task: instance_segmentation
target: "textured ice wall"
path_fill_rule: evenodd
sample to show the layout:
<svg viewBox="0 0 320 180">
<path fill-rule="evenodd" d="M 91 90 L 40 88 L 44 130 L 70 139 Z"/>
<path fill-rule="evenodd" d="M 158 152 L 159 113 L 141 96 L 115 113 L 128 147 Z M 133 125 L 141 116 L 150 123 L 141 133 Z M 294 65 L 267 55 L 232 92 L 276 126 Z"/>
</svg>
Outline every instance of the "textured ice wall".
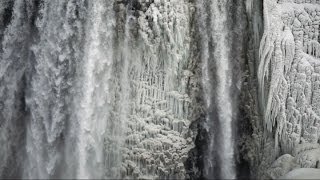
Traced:
<svg viewBox="0 0 320 180">
<path fill-rule="evenodd" d="M 319 73 L 319 20 L 320 6 L 318 1 L 307 0 L 301 1 L 271 1 L 265 0 L 263 3 L 264 33 L 260 42 L 259 63 L 257 75 L 258 81 L 258 98 L 261 117 L 263 121 L 262 125 L 256 122 L 254 126 L 255 135 L 260 148 L 257 152 L 262 152 L 258 160 L 259 167 L 257 172 L 276 179 L 293 168 L 304 167 L 305 163 L 309 162 L 312 164 L 308 168 L 316 167 L 316 163 L 311 163 L 317 161 L 318 157 L 313 157 L 307 151 L 311 149 L 316 149 L 319 144 L 320 131 L 319 106 L 319 83 L 318 79 Z M 262 170 L 270 165 L 278 156 L 281 156 L 272 166 L 268 171 Z M 279 165 L 283 162 L 292 165 Z M 305 159 L 299 156 L 310 157 Z M 309 154 L 304 156 L 300 154 Z"/>
<path fill-rule="evenodd" d="M 118 18 L 118 42 L 120 47 L 128 47 L 120 52 L 117 57 L 118 67 L 124 65 L 121 73 L 117 72 L 114 80 L 115 96 L 119 98 L 121 106 L 121 98 L 128 103 L 128 107 L 122 107 L 118 110 L 125 108 L 126 116 L 121 117 L 113 112 L 113 116 L 117 117 L 124 121 L 125 141 L 122 158 L 121 177 L 146 178 L 185 178 L 185 171 L 184 164 L 188 156 L 188 152 L 193 146 L 193 133 L 189 128 L 191 121 L 191 104 L 190 89 L 192 85 L 193 67 L 190 56 L 191 32 L 191 20 L 194 9 L 193 5 L 188 1 L 143 1 L 120 2 L 116 6 Z"/>
</svg>

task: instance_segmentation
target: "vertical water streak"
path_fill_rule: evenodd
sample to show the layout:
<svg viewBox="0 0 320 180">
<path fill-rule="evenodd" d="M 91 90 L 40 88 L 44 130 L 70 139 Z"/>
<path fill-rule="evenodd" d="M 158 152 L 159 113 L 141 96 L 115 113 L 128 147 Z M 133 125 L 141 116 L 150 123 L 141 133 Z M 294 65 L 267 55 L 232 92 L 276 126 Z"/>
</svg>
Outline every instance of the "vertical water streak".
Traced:
<svg viewBox="0 0 320 180">
<path fill-rule="evenodd" d="M 26 167 L 29 165 L 28 171 L 25 171 L 25 178 L 48 178 L 53 177 L 56 173 L 56 168 L 62 158 L 59 149 L 60 139 L 65 126 L 66 112 L 63 112 L 64 102 L 65 97 L 62 95 L 67 80 L 65 74 L 66 70 L 63 64 L 67 61 L 65 57 L 69 52 L 61 50 L 67 41 L 61 40 L 62 33 L 58 33 L 51 27 L 62 25 L 64 20 L 55 13 L 64 14 L 63 3 L 56 3 L 55 1 L 44 4 L 44 11 L 51 8 L 57 11 L 50 11 L 44 15 L 42 19 L 37 19 L 37 27 L 40 34 L 39 41 L 31 47 L 31 49 L 35 56 L 33 62 L 35 65 L 30 84 L 30 91 L 26 101 L 31 113 L 31 117 L 28 128 L 27 145 L 27 151 L 28 159 Z"/>
<path fill-rule="evenodd" d="M 28 92 L 26 98 L 26 104 L 31 114 L 27 129 L 27 159 L 24 170 L 24 178 L 60 178 L 65 177 L 67 173 L 64 168 L 75 161 L 65 162 L 64 159 L 70 157 L 65 157 L 65 140 L 68 135 L 68 124 L 71 119 L 72 110 L 71 106 L 74 95 L 73 86 L 75 82 L 75 78 L 76 65 L 82 55 L 80 51 L 81 47 L 81 22 L 80 17 L 82 13 L 79 7 L 83 6 L 83 1 L 48 1 L 46 2 L 41 2 L 41 8 L 34 25 L 34 42 L 31 47 L 30 60 L 33 68 L 28 70 L 29 76 Z M 71 144 L 72 140 L 66 143 Z"/>
<path fill-rule="evenodd" d="M 131 61 L 130 56 L 131 51 L 130 50 L 130 24 L 133 19 L 131 12 L 132 5 L 132 1 L 131 0 L 127 6 L 126 19 L 124 27 L 124 36 L 123 43 L 121 49 L 121 63 L 119 64 L 123 65 L 120 67 L 121 71 L 120 80 L 120 88 L 119 111 L 119 121 L 116 126 L 115 130 L 119 132 L 114 132 L 115 137 L 117 138 L 118 144 L 115 149 L 117 151 L 117 158 L 114 160 L 118 161 L 117 167 L 118 167 L 117 173 L 119 173 L 120 168 L 122 160 L 122 156 L 125 138 L 124 137 L 126 130 L 126 126 L 129 120 L 129 116 L 131 111 L 129 106 L 130 102 L 130 92 L 131 86 L 130 88 L 129 73 L 129 66 Z M 116 176 L 119 177 L 119 175 Z"/>
<path fill-rule="evenodd" d="M 227 21 L 228 14 L 227 10 L 228 4 L 226 1 L 219 1 L 217 2 L 212 2 L 211 7 L 212 19 L 211 17 L 213 27 L 212 34 L 213 41 L 216 45 L 214 53 L 214 58 L 216 63 L 217 77 L 217 83 L 216 101 L 218 109 L 218 116 L 220 128 L 218 151 L 220 159 L 220 178 L 225 179 L 235 179 L 234 160 L 234 152 L 232 124 L 232 117 L 233 113 L 231 100 L 230 93 L 232 77 L 230 69 L 230 61 L 229 57 L 230 49 L 229 44 L 227 38 L 228 34 Z"/>
<path fill-rule="evenodd" d="M 85 55 L 83 67 L 83 83 L 81 99 L 81 111 L 78 112 L 78 116 L 80 128 L 80 133 L 78 138 L 79 142 L 78 146 L 79 150 L 79 167 L 77 177 L 80 178 L 103 178 L 105 169 L 104 160 L 104 149 L 105 133 L 109 119 L 109 83 L 111 75 L 111 69 L 113 61 L 113 34 L 114 23 L 113 2 L 101 0 L 89 2 L 90 19 L 89 21 L 87 38 L 86 43 Z M 104 19 L 108 16 L 108 20 Z"/>
<path fill-rule="evenodd" d="M 4 177 L 7 178 L 18 178 L 21 172 L 18 172 L 18 168 L 21 168 L 24 160 L 24 152 L 20 154 L 20 152 L 24 151 L 24 139 L 19 138 L 25 135 L 25 121 L 24 117 L 26 116 L 24 106 L 24 77 L 26 66 L 28 62 L 27 52 L 28 48 L 27 37 L 29 34 L 29 27 L 30 17 L 26 8 L 27 4 L 23 1 L 16 1 L 1 1 L 0 15 L 3 15 L 0 19 L 0 42 L 1 40 L 0 51 L 0 145 L 0 178 Z"/>
<path fill-rule="evenodd" d="M 205 159 L 205 174 L 207 178 L 218 177 L 224 179 L 231 179 L 235 178 L 234 151 L 233 139 L 232 120 L 233 113 L 232 106 L 232 99 L 230 96 L 232 76 L 232 72 L 229 70 L 230 66 L 230 44 L 228 41 L 228 35 L 229 31 L 227 23 L 228 19 L 228 3 L 225 1 L 208 1 L 204 0 L 198 2 L 197 6 L 199 14 L 199 31 L 201 34 L 201 47 L 202 71 L 202 81 L 204 88 L 204 98 L 206 102 L 207 113 L 206 118 L 206 122 L 209 133 L 210 142 L 209 142 L 207 151 L 209 159 Z M 212 83 L 216 83 L 216 87 L 213 87 Z"/>
<path fill-rule="evenodd" d="M 213 168 L 214 158 L 213 154 L 214 144 L 214 135 L 212 127 L 213 126 L 213 118 L 210 112 L 212 105 L 212 96 L 213 96 L 211 80 L 210 65 L 209 61 L 210 59 L 209 46 L 210 40 L 208 32 L 210 31 L 208 27 L 208 21 L 210 17 L 210 14 L 208 14 L 207 7 L 207 2 L 204 0 L 200 0 L 202 1 L 197 1 L 197 15 L 199 18 L 199 31 L 201 34 L 201 49 L 202 73 L 202 83 L 204 90 L 204 96 L 206 112 L 207 111 L 205 123 L 206 121 L 205 128 L 210 132 L 209 150 L 208 148 L 209 159 L 206 159 L 205 162 L 207 168 L 204 169 L 206 177 L 207 176 L 212 176 L 214 175 Z"/>
<path fill-rule="evenodd" d="M 120 84 L 121 91 L 122 93 L 120 99 L 120 123 L 122 124 L 126 122 L 129 114 L 129 89 L 130 91 L 129 73 L 130 53 L 130 48 L 129 44 L 130 38 L 130 22 L 133 18 L 130 11 L 131 11 L 132 2 L 131 0 L 127 8 L 125 28 L 124 35 L 124 40 L 121 55 L 121 60 L 123 63 Z"/>
<path fill-rule="evenodd" d="M 122 25 L 117 27 L 122 28 L 119 34 L 118 44 L 116 58 L 113 67 L 113 80 L 112 95 L 113 97 L 112 102 L 112 106 L 113 110 L 110 114 L 110 120 L 107 126 L 106 145 L 105 156 L 106 174 L 106 178 L 113 179 L 123 178 L 126 174 L 126 173 L 122 163 L 123 161 L 124 148 L 126 128 L 130 112 L 130 106 L 129 108 L 130 100 L 130 85 L 129 76 L 130 54 L 130 30 L 131 10 L 131 0 L 126 7 L 125 19 Z"/>
</svg>

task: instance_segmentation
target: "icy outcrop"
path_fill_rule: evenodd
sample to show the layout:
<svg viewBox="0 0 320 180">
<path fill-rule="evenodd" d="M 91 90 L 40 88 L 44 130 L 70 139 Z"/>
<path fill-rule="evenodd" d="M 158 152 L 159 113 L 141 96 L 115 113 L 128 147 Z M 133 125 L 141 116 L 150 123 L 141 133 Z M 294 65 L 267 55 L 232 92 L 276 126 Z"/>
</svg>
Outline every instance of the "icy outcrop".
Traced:
<svg viewBox="0 0 320 180">
<path fill-rule="evenodd" d="M 189 150 L 193 147 L 193 133 L 189 128 L 191 121 L 192 110 L 191 106 L 192 98 L 189 89 L 194 75 L 191 62 L 190 53 L 191 34 L 190 30 L 191 26 L 191 20 L 194 10 L 193 4 L 188 1 L 174 1 L 170 0 L 158 1 L 141 1 L 124 2 L 116 5 L 118 15 L 124 17 L 123 19 L 119 18 L 117 23 L 126 22 L 122 28 L 123 35 L 120 39 L 119 45 L 126 48 L 116 60 L 123 64 L 116 64 L 116 66 L 123 65 L 121 74 L 114 77 L 116 97 L 120 96 L 127 96 L 123 100 L 127 103 L 129 103 L 126 112 L 122 112 L 120 107 L 119 113 L 128 115 L 120 117 L 112 111 L 113 116 L 124 123 L 125 141 L 122 160 L 121 177 L 132 178 L 176 178 L 180 179 L 186 177 L 186 173 L 184 165 L 187 159 Z"/>
<path fill-rule="evenodd" d="M 308 3 L 304 4 L 300 4 L 280 2 L 276 3 L 271 1 L 265 1 L 265 13 L 268 19 L 272 19 L 273 23 L 269 24 L 267 19 L 266 27 L 260 50 L 261 60 L 258 73 L 262 107 L 266 129 L 270 132 L 276 127 L 276 134 L 275 138 L 281 142 L 285 152 L 290 152 L 294 146 L 302 141 L 316 143 L 319 139 L 319 108 L 317 105 L 317 76 L 319 63 L 317 60 L 317 47 L 319 34 L 317 30 L 319 23 L 316 14 L 320 10 L 320 6 Z"/>
<path fill-rule="evenodd" d="M 292 156 L 288 154 L 285 154 L 279 157 L 271 166 L 268 170 L 267 173 L 269 177 L 273 179 L 277 179 L 282 177 L 294 170 L 299 170 L 300 168 L 309 169 L 316 168 L 320 169 L 320 145 L 318 144 L 301 144 L 296 147 Z"/>
<path fill-rule="evenodd" d="M 271 168 L 271 174 L 278 174 L 277 170 L 286 172 L 292 169 L 289 165 L 293 159 L 292 155 L 300 166 L 310 168 L 316 166 L 310 160 L 317 157 L 307 156 L 312 159 L 305 159 L 306 155 L 293 153 L 299 147 L 309 147 L 309 143 L 318 145 L 320 137 L 319 100 L 319 79 L 318 81 L 320 63 L 319 54 L 319 44 L 320 6 L 318 1 L 307 0 L 303 1 L 272 1 L 264 0 L 264 32 L 260 46 L 260 59 L 258 71 L 259 95 L 260 109 L 263 116 L 264 126 L 261 130 L 265 132 L 264 139 L 273 139 L 269 142 L 275 147 L 274 151 L 268 153 L 264 156 L 270 156 L 269 161 L 283 154 L 287 154 L 280 157 Z M 262 146 L 266 146 L 266 140 Z M 271 175 L 272 179 L 277 175 Z M 310 163 L 313 165 L 305 165 Z"/>
</svg>

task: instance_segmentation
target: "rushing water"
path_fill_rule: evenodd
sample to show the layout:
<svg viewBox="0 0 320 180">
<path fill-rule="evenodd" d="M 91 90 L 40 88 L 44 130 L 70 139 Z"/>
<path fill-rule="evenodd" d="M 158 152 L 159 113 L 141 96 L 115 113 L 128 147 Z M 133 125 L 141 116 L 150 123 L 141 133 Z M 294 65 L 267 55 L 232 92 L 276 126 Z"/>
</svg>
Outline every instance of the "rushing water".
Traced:
<svg viewBox="0 0 320 180">
<path fill-rule="evenodd" d="M 229 66 L 230 61 L 230 45 L 227 40 L 228 30 L 225 25 L 227 22 L 228 13 L 227 10 L 227 1 L 221 1 L 218 3 L 212 3 L 211 6 L 212 18 L 212 22 L 213 27 L 212 30 L 212 38 L 216 45 L 214 53 L 214 57 L 216 65 L 217 87 L 217 96 L 216 101 L 218 109 L 218 116 L 220 127 L 220 132 L 218 135 L 220 139 L 220 143 L 218 143 L 218 153 L 220 157 L 221 174 L 221 178 L 226 179 L 235 179 L 234 162 L 234 154 L 232 122 L 233 116 L 231 93 L 230 89 L 232 81 L 232 73 Z"/>
<path fill-rule="evenodd" d="M 82 87 L 83 91 L 80 97 L 80 110 L 78 116 L 80 129 L 79 138 L 79 143 L 78 147 L 79 151 L 79 165 L 78 178 L 103 178 L 104 162 L 104 138 L 109 120 L 108 116 L 110 109 L 108 102 L 110 98 L 108 93 L 110 88 L 109 82 L 111 78 L 111 70 L 113 62 L 113 34 L 115 21 L 114 20 L 113 3 L 109 1 L 100 0 L 98 1 L 89 1 L 89 21 L 87 29 L 88 34 L 86 39 L 85 52 L 85 60 L 83 65 L 84 73 Z M 105 16 L 109 17 L 109 21 L 104 20 Z"/>
<path fill-rule="evenodd" d="M 213 178 L 232 179 L 236 178 L 235 147 L 234 128 L 237 112 L 235 109 L 237 102 L 237 92 L 239 87 L 235 84 L 239 83 L 240 77 L 235 74 L 239 73 L 237 69 L 239 57 L 234 55 L 241 54 L 243 50 L 237 46 L 242 42 L 242 36 L 241 31 L 237 32 L 236 28 L 240 29 L 242 28 L 236 27 L 237 19 L 241 19 L 241 14 L 237 14 L 241 11 L 243 5 L 241 3 L 220 0 L 216 1 L 210 1 L 202 0 L 197 2 L 197 8 L 198 26 L 200 37 L 202 68 L 202 82 L 204 90 L 204 97 L 206 104 L 206 123 L 205 127 L 209 133 L 209 140 L 207 146 L 205 164 L 204 177 L 209 178 Z M 239 41 L 236 43 L 233 41 Z M 233 92 L 233 98 L 231 95 Z"/>
</svg>

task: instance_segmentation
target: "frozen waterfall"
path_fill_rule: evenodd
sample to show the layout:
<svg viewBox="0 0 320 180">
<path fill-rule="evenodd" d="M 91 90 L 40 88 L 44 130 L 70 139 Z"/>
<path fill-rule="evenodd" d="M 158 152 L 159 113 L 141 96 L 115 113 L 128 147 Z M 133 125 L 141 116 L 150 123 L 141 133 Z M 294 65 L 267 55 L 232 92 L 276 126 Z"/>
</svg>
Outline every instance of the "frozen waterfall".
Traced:
<svg viewBox="0 0 320 180">
<path fill-rule="evenodd" d="M 82 179 L 181 179 L 214 178 L 233 179 L 237 177 L 236 149 L 235 139 L 238 110 L 238 98 L 241 87 L 242 70 L 241 64 L 246 53 L 245 40 L 246 17 L 244 11 L 244 3 L 224 0 L 70 0 L 0 0 L 0 174 L 0 178 L 53 179 L 77 178 Z"/>
</svg>

